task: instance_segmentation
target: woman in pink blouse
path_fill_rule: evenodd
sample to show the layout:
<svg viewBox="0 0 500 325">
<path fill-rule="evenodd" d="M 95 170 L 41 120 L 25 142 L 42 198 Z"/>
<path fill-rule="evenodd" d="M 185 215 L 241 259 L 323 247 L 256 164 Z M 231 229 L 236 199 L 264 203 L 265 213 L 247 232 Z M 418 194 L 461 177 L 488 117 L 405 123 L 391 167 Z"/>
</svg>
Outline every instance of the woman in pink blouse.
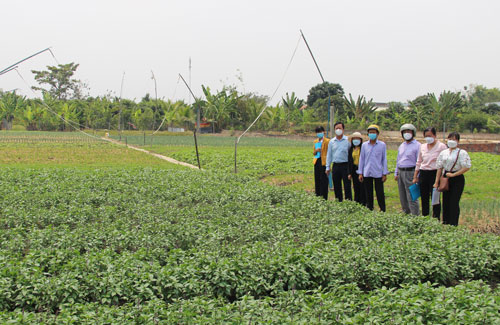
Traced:
<svg viewBox="0 0 500 325">
<path fill-rule="evenodd" d="M 433 186 L 435 182 L 437 169 L 436 161 L 440 153 L 448 147 L 436 139 L 436 130 L 434 127 L 430 127 L 425 129 L 423 133 L 426 143 L 421 146 L 417 161 L 413 179 L 413 183 L 419 183 L 420 187 L 421 195 L 422 215 L 426 216 L 429 215 L 429 202 L 432 196 Z M 433 217 L 440 219 L 441 205 L 439 204 L 433 206 Z"/>
</svg>

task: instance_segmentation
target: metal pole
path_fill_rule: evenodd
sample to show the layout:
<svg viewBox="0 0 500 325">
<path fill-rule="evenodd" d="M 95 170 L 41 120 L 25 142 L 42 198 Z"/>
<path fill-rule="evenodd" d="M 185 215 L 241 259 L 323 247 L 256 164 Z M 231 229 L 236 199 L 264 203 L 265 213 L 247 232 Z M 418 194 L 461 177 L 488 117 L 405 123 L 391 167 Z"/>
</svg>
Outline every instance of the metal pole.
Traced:
<svg viewBox="0 0 500 325">
<path fill-rule="evenodd" d="M 196 130 L 195 128 L 194 132 L 194 136 L 196 152 L 198 166 L 201 171 L 201 168 L 199 156 L 197 141 Z"/>
<path fill-rule="evenodd" d="M 323 82 L 325 84 L 325 80 L 323 76 L 315 58 L 301 29 L 300 32 L 305 43 L 312 58 L 321 78 Z M 329 90 L 327 85 L 326 84 L 326 88 L 328 95 L 328 109 L 327 107 L 328 121 L 327 126 L 326 135 L 328 138 L 330 119 L 330 115 L 331 97 Z M 332 121 L 334 117 L 335 116 L 332 116 Z"/>
<path fill-rule="evenodd" d="M 158 109 L 158 105 L 157 88 L 157 82 L 155 76 L 153 72 L 153 70 L 151 70 L 152 76 L 153 81 L 154 79 L 155 91 L 155 110 L 153 114 L 153 131 L 155 128 L 156 116 L 156 112 Z"/>
<path fill-rule="evenodd" d="M 235 175 L 237 172 L 237 145 L 238 143 L 236 139 L 235 141 L 235 154 L 234 169 Z"/>
<path fill-rule="evenodd" d="M 180 77 L 186 86 L 193 97 L 193 98 L 196 104 L 197 103 L 198 115 L 200 111 L 199 105 L 199 101 L 196 100 L 196 97 L 189 86 L 184 79 L 180 73 L 179 75 Z M 194 136 L 196 152 L 198 164 L 199 169 L 201 170 L 201 166 L 200 164 L 198 148 L 197 141 L 197 137 L 196 132 L 197 134 L 197 128 L 195 128 L 194 131 Z M 198 129 L 200 126 L 198 122 L 198 124 Z"/>
<path fill-rule="evenodd" d="M 36 53 L 29 56 L 13 64 L 1 71 L 0 70 L 0 75 L 1 75 L 11 70 L 16 66 L 21 63 L 29 59 L 42 53 L 46 51 L 50 51 L 50 47 Z"/>
</svg>

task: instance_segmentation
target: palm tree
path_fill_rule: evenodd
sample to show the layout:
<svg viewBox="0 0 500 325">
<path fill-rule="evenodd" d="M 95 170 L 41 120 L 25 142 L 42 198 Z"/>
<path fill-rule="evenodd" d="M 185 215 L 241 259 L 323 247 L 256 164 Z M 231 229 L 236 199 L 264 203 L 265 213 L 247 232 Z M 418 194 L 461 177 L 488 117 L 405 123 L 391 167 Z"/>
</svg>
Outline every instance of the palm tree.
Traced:
<svg viewBox="0 0 500 325">
<path fill-rule="evenodd" d="M 358 96 L 357 100 L 354 100 L 351 94 L 349 92 L 349 99 L 344 95 L 344 103 L 347 109 L 351 111 L 353 116 L 355 120 L 361 123 L 368 117 L 368 115 L 375 111 L 376 107 L 371 98 L 368 102 L 363 95 Z"/>
<path fill-rule="evenodd" d="M 448 91 L 446 91 L 440 94 L 439 99 L 433 94 L 428 94 L 429 102 L 426 108 L 431 112 L 432 121 L 438 125 L 444 125 L 445 123 L 449 126 L 453 125 L 456 121 L 458 116 L 457 115 L 463 105 L 463 100 L 459 94 Z"/>
</svg>

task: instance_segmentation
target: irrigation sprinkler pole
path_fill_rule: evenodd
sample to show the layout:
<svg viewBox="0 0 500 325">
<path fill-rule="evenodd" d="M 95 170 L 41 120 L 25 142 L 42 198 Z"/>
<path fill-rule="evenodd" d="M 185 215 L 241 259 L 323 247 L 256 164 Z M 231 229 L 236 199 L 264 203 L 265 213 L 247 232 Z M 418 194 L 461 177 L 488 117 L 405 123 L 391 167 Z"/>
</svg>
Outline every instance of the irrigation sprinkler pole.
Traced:
<svg viewBox="0 0 500 325">
<path fill-rule="evenodd" d="M 197 132 L 195 127 L 194 132 L 195 147 L 196 151 L 197 161 L 199 169 L 201 170 L 201 167 L 200 162 L 198 149 L 197 138 L 196 134 Z"/>
<path fill-rule="evenodd" d="M 334 108 L 333 109 L 332 116 L 330 117 L 331 97 L 330 93 L 327 85 L 326 89 L 328 94 L 328 109 L 327 107 L 328 122 L 326 132 L 326 136 L 328 137 L 330 121 L 330 118 L 333 122 L 335 113 Z M 300 31 L 301 35 L 312 58 L 321 78 L 323 82 L 325 84 L 325 80 L 314 56 L 302 31 L 301 29 Z"/>
<path fill-rule="evenodd" d="M 151 70 L 152 76 L 153 81 L 154 79 L 155 91 L 155 110 L 158 110 L 158 105 L 157 88 L 157 83 L 153 70 Z M 155 114 L 153 114 L 153 131 L 155 128 Z"/>
<path fill-rule="evenodd" d="M 29 56 L 11 65 L 3 70 L 0 71 L 0 75 L 4 74 L 16 68 L 17 65 L 29 59 L 42 53 L 46 51 L 50 51 L 50 47 L 36 53 Z"/>
<path fill-rule="evenodd" d="M 121 84 L 120 91 L 119 105 L 120 105 L 118 127 L 120 138 L 120 142 L 121 140 L 122 131 L 121 124 L 121 117 L 122 109 L 121 100 L 123 91 L 123 87 L 125 75 L 125 72 L 123 72 Z"/>
<path fill-rule="evenodd" d="M 234 167 L 234 171 L 236 175 L 237 172 L 237 146 L 238 142 L 236 140 L 235 143 L 235 154 Z"/>
<path fill-rule="evenodd" d="M 199 127 L 199 123 L 198 126 L 194 128 L 194 136 L 196 153 L 198 166 L 201 171 L 201 166 L 199 156 L 197 140 L 197 127 Z M 183 78 L 181 74 L 179 74 L 180 77 L 186 86 L 193 97 L 195 103 L 199 103 L 197 105 L 197 113 L 199 116 L 200 111 L 199 102 L 196 98 L 190 87 L 186 82 L 184 78 Z"/>
</svg>

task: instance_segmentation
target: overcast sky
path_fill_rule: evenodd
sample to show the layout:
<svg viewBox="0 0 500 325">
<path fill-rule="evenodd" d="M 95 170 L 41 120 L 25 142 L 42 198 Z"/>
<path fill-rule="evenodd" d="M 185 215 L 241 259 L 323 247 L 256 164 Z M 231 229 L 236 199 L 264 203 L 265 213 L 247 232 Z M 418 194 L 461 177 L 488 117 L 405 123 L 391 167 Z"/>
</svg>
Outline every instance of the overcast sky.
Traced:
<svg viewBox="0 0 500 325">
<path fill-rule="evenodd" d="M 439 93 L 444 90 L 459 90 L 470 84 L 480 84 L 490 87 L 500 87 L 500 0 L 421 0 L 417 1 L 395 0 L 347 0 L 337 1 L 255 0 L 249 1 L 227 0 L 212 1 L 98 0 L 75 1 L 67 0 L 5 0 L 0 2 L 2 39 L 0 54 L 0 70 L 37 51 L 51 46 L 59 63 L 75 62 L 80 64 L 75 77 L 89 84 L 91 95 L 119 94 L 122 76 L 125 71 L 123 97 L 138 100 L 147 93 L 154 94 L 154 84 L 150 74 L 153 69 L 158 83 L 158 97 L 188 99 L 186 87 L 178 83 L 178 73 L 189 79 L 188 61 L 192 59 L 192 87 L 197 97 L 202 95 L 201 84 L 220 90 L 224 84 L 239 86 L 240 90 L 269 96 L 273 93 L 282 77 L 298 41 L 302 29 L 327 81 L 341 84 L 347 94 L 364 95 L 377 101 L 406 101 L 428 92 Z M 306 98 L 309 89 L 322 81 L 305 46 L 301 41 L 287 74 L 272 103 L 292 90 L 301 98 Z M 48 52 L 20 65 L 18 70 L 29 85 L 34 85 L 31 70 L 57 64 Z M 34 97 L 16 71 L 0 76 L 0 88 L 7 90 L 19 88 L 18 93 Z"/>
</svg>

